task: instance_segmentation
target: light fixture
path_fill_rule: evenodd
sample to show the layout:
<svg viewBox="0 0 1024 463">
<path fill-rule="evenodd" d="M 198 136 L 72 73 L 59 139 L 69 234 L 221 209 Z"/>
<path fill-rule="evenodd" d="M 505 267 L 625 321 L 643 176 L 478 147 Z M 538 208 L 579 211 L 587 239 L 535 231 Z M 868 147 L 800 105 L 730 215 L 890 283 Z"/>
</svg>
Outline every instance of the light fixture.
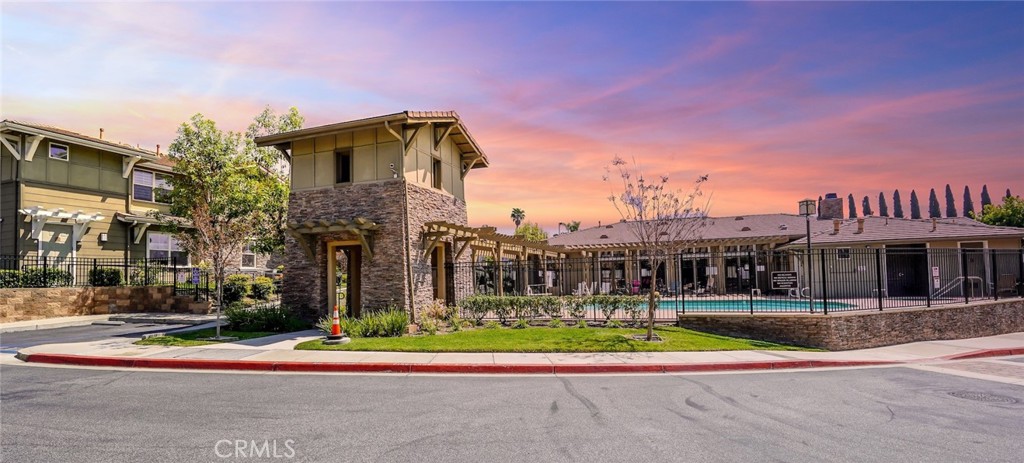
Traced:
<svg viewBox="0 0 1024 463">
<path fill-rule="evenodd" d="M 807 250 L 806 254 L 807 262 L 805 267 L 807 270 L 807 283 L 809 307 L 809 312 L 814 314 L 813 297 L 812 270 L 811 246 L 810 217 L 816 213 L 816 203 L 814 199 L 806 199 L 799 202 L 799 214 L 806 217 L 806 230 Z"/>
<path fill-rule="evenodd" d="M 100 233 L 98 237 L 99 242 L 104 243 L 106 243 L 108 240 L 108 233 Z"/>
</svg>

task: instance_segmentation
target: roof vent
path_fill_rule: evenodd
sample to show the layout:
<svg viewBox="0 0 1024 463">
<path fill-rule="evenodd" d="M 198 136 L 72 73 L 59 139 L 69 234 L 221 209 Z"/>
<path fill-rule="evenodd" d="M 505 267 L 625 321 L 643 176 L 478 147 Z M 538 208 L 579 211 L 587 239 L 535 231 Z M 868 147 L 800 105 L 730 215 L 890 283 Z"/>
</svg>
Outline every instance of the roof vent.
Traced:
<svg viewBox="0 0 1024 463">
<path fill-rule="evenodd" d="M 751 231 L 751 229 L 752 228 L 748 227 L 745 226 L 741 228 L 741 231 Z"/>
<path fill-rule="evenodd" d="M 607 225 L 609 226 L 605 226 L 605 228 L 610 229 L 614 228 L 613 227 L 613 225 Z"/>
<path fill-rule="evenodd" d="M 788 228 L 789 227 L 785 224 L 780 224 L 778 228 L 780 229 L 778 230 L 787 230 Z"/>
<path fill-rule="evenodd" d="M 608 239 L 608 235 L 600 235 L 599 239 Z"/>
<path fill-rule="evenodd" d="M 660 232 L 659 235 L 664 236 L 665 236 L 669 235 L 668 231 L 664 231 L 664 230 Z"/>
<path fill-rule="evenodd" d="M 737 221 L 744 220 L 744 217 L 740 216 L 738 216 L 733 219 Z"/>
</svg>

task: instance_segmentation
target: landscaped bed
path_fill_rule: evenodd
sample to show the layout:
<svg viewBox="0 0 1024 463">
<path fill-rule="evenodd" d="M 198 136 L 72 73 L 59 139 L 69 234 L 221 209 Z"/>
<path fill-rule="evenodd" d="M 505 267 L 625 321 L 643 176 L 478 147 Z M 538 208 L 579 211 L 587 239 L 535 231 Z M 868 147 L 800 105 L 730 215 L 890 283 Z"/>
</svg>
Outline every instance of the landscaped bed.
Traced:
<svg viewBox="0 0 1024 463">
<path fill-rule="evenodd" d="M 203 341 L 198 339 L 212 337 L 216 335 L 215 328 L 202 329 L 202 330 L 179 333 L 173 333 L 152 337 L 135 342 L 136 345 L 149 345 L 172 346 L 184 347 L 217 344 L 217 341 Z M 257 338 L 278 334 L 273 332 L 255 331 L 257 332 L 229 330 L 221 329 L 222 336 L 239 338 L 237 340 L 241 340 Z"/>
<path fill-rule="evenodd" d="M 675 327 L 655 327 L 655 334 L 661 338 L 662 342 L 648 342 L 644 340 L 633 340 L 632 336 L 645 334 L 647 330 L 620 328 L 568 328 L 533 327 L 522 329 L 498 328 L 480 328 L 439 335 L 425 335 L 393 337 L 352 338 L 351 343 L 336 345 L 325 345 L 322 340 L 307 341 L 296 346 L 298 350 L 390 351 L 397 352 L 491 352 L 514 353 L 625 352 L 698 351 L 749 350 L 814 350 L 761 341 L 714 335 Z"/>
</svg>

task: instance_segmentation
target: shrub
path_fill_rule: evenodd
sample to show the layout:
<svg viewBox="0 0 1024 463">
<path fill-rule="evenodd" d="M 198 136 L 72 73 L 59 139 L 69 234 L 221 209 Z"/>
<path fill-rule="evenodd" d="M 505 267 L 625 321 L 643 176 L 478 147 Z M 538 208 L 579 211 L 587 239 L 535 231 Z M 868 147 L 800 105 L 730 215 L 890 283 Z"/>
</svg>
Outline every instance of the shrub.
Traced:
<svg viewBox="0 0 1024 463">
<path fill-rule="evenodd" d="M 251 285 L 251 293 L 253 298 L 259 300 L 268 300 L 274 292 L 274 281 L 270 278 L 262 276 L 255 278 Z"/>
<path fill-rule="evenodd" d="M 447 320 L 456 315 L 457 309 L 456 307 L 448 307 L 443 299 L 436 299 L 422 309 L 421 314 L 422 318 L 430 318 L 438 321 Z"/>
<path fill-rule="evenodd" d="M 250 279 L 248 275 L 240 274 L 235 274 L 227 277 L 224 283 L 223 292 L 224 304 L 230 304 L 239 301 L 249 293 L 249 289 Z"/>
<path fill-rule="evenodd" d="M 262 305 L 257 305 L 251 308 L 246 308 L 238 304 L 233 304 L 224 312 L 229 324 L 234 330 L 252 332 L 260 331 L 271 332 L 284 332 L 297 330 L 302 328 L 304 324 L 292 311 L 283 306 L 270 304 Z"/>
<path fill-rule="evenodd" d="M 529 322 L 527 319 L 523 318 L 519 318 L 512 324 L 512 328 L 515 329 L 524 329 L 528 327 L 529 327 Z"/>
<path fill-rule="evenodd" d="M 21 276 L 22 272 L 18 270 L 0 270 L 0 288 L 16 288 L 21 286 Z"/>
<path fill-rule="evenodd" d="M 31 288 L 71 286 L 73 279 L 71 273 L 57 268 L 35 267 L 22 270 L 21 275 L 21 286 Z"/>
<path fill-rule="evenodd" d="M 588 326 L 587 321 L 581 318 L 577 320 L 576 327 L 581 329 L 589 327 Z"/>
<path fill-rule="evenodd" d="M 89 270 L 89 279 L 90 285 L 99 287 L 114 286 L 119 286 L 122 282 L 122 270 L 118 268 L 108 267 L 100 267 Z"/>
<path fill-rule="evenodd" d="M 154 286 L 161 282 L 161 277 L 166 268 L 159 266 L 140 267 L 136 266 L 130 269 L 128 281 L 131 286 Z"/>
<path fill-rule="evenodd" d="M 562 315 L 562 304 L 559 297 L 555 296 L 536 296 L 534 298 L 541 312 L 545 315 L 553 319 L 559 319 Z"/>
<path fill-rule="evenodd" d="M 561 298 L 561 302 L 567 314 L 574 319 L 579 320 L 583 320 L 586 315 L 586 309 L 585 298 L 581 296 L 568 296 Z"/>
<path fill-rule="evenodd" d="M 484 326 L 485 329 L 497 329 L 501 328 L 501 324 L 499 322 L 495 321 L 491 320 L 493 321 L 488 321 Z"/>
<path fill-rule="evenodd" d="M 623 327 L 622 323 L 617 320 L 609 320 L 611 321 L 606 321 L 605 327 L 610 328 L 621 328 Z"/>
<path fill-rule="evenodd" d="M 461 302 L 462 306 L 473 319 L 475 325 L 479 325 L 482 323 L 482 319 L 491 311 L 493 296 L 479 295 L 474 295 L 466 298 Z"/>
<path fill-rule="evenodd" d="M 341 318 L 340 323 L 343 331 L 352 337 L 399 337 L 405 334 L 408 328 L 408 316 L 405 311 L 391 307 L 385 310 L 369 313 L 358 319 L 348 318 Z"/>
<path fill-rule="evenodd" d="M 553 318 L 548 324 L 548 327 L 553 328 L 561 328 L 565 325 L 564 324 L 561 319 L 557 318 Z"/>
<path fill-rule="evenodd" d="M 449 321 L 449 325 L 452 332 L 459 332 L 469 324 L 469 322 L 464 320 L 456 314 Z"/>
<path fill-rule="evenodd" d="M 436 335 L 439 329 L 438 322 L 432 318 L 426 317 L 421 319 L 420 325 L 420 329 L 424 332 L 429 335 Z"/>
</svg>

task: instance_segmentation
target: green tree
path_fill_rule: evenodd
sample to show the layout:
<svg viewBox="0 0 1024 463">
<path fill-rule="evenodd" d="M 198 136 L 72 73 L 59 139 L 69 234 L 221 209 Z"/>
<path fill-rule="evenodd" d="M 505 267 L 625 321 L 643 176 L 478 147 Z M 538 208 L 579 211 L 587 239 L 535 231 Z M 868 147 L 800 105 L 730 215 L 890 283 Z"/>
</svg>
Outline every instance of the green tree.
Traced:
<svg viewBox="0 0 1024 463">
<path fill-rule="evenodd" d="M 525 218 L 525 213 L 522 209 L 518 208 L 513 208 L 510 216 L 515 224 L 517 230 L 520 225 Z"/>
<path fill-rule="evenodd" d="M 949 184 L 947 184 L 945 190 L 946 213 L 946 217 L 957 217 L 958 215 L 952 190 Z"/>
<path fill-rule="evenodd" d="M 213 121 L 197 113 L 187 122 L 180 124 L 177 136 L 169 148 L 169 156 L 175 163 L 170 196 L 170 217 L 161 217 L 163 223 L 172 229 L 181 243 L 193 258 L 212 267 L 218 288 L 218 315 L 223 301 L 222 291 L 226 268 L 238 261 L 245 244 L 256 238 L 275 234 L 280 225 L 275 216 L 287 194 L 287 187 L 282 188 L 282 178 L 274 164 L 278 159 L 256 150 L 240 133 L 220 130 Z"/>
<path fill-rule="evenodd" d="M 254 138 L 269 135 L 301 129 L 304 123 L 304 118 L 295 107 L 291 107 L 285 114 L 277 115 L 268 104 L 260 114 L 256 116 L 245 132 L 245 149 L 254 162 L 278 180 L 275 182 L 268 182 L 267 197 L 263 212 L 264 223 L 260 224 L 260 232 L 254 237 L 253 250 L 262 253 L 271 253 L 283 249 L 284 245 L 288 200 L 290 185 L 288 169 L 288 161 L 279 150 L 268 147 L 256 147 Z"/>
<path fill-rule="evenodd" d="M 889 217 L 888 206 L 884 194 L 880 191 L 878 201 L 879 212 L 879 216 L 884 217 Z"/>
<path fill-rule="evenodd" d="M 1003 197 L 1002 205 L 986 205 L 977 219 L 981 222 L 991 225 L 1002 226 L 1019 227 L 1024 228 L 1024 200 L 1019 196 Z"/>
<path fill-rule="evenodd" d="M 970 191 L 969 186 L 965 185 L 964 190 L 964 194 L 963 213 L 964 217 L 974 217 L 975 213 L 973 202 Z"/>
<path fill-rule="evenodd" d="M 983 209 L 986 205 L 991 205 L 992 203 L 986 184 L 983 187 L 981 194 L 981 205 Z"/>
<path fill-rule="evenodd" d="M 898 189 L 894 191 L 893 198 L 893 216 L 897 218 L 904 218 L 904 213 L 900 194 Z"/>
<path fill-rule="evenodd" d="M 873 215 L 873 212 L 871 208 L 870 201 L 868 196 L 864 196 L 862 202 L 862 212 L 863 216 L 867 217 Z"/>
<path fill-rule="evenodd" d="M 567 221 L 569 222 L 564 222 L 560 225 L 564 225 L 567 231 L 570 232 L 575 232 L 579 230 L 581 223 L 580 221 Z"/>
<path fill-rule="evenodd" d="M 527 221 L 516 229 L 514 236 L 529 241 L 546 241 L 548 238 L 548 234 L 538 224 Z"/>
<path fill-rule="evenodd" d="M 935 190 L 931 188 L 929 199 L 929 218 L 942 218 L 940 204 L 937 197 Z"/>
<path fill-rule="evenodd" d="M 857 210 L 855 202 L 854 197 L 852 193 L 848 195 L 849 217 L 850 219 L 854 219 L 858 217 Z"/>
<path fill-rule="evenodd" d="M 918 198 L 916 194 L 916 190 L 912 190 L 910 199 L 911 219 L 921 219 L 922 217 L 920 205 Z"/>
<path fill-rule="evenodd" d="M 702 201 L 702 187 L 709 177 L 705 174 L 697 178 L 688 192 L 670 189 L 668 176 L 659 176 L 649 181 L 635 161 L 630 165 L 617 156 L 612 161 L 612 167 L 606 168 L 605 182 L 610 182 L 612 193 L 608 198 L 624 220 L 634 238 L 642 259 L 646 259 L 651 269 L 658 269 L 672 253 L 691 246 L 700 236 L 705 225 L 710 200 Z M 657 308 L 656 284 L 653 280 L 648 296 L 647 340 L 653 340 L 654 315 Z M 612 180 L 614 167 L 618 180 Z"/>
<path fill-rule="evenodd" d="M 1012 196 L 1011 191 L 1008 187 L 1007 189 L 1004 197 L 1007 198 L 1013 197 Z"/>
</svg>

